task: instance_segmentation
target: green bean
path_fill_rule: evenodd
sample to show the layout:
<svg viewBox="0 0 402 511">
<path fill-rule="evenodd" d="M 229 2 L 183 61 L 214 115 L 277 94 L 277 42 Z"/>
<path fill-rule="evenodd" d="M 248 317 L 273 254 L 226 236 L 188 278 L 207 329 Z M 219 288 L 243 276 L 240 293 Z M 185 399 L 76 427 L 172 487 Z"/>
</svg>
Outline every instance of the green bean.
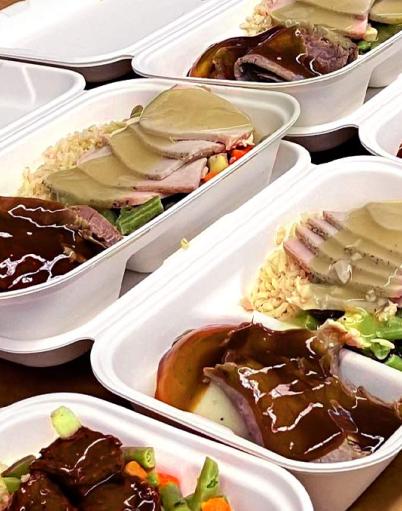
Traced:
<svg viewBox="0 0 402 511">
<path fill-rule="evenodd" d="M 207 457 L 205 460 L 204 464 L 197 482 L 197 485 L 193 495 L 189 503 L 192 511 L 200 511 L 202 503 L 207 501 L 212 498 L 219 496 L 220 492 L 219 475 L 219 469 L 217 463 L 213 460 Z"/>
<path fill-rule="evenodd" d="M 30 466 L 35 459 L 36 459 L 34 455 L 29 455 L 19 460 L 3 471 L 1 475 L 3 477 L 14 477 L 18 478 L 29 473 Z"/>
<path fill-rule="evenodd" d="M 130 207 L 122 209 L 119 217 L 116 223 L 117 227 L 123 235 L 128 235 L 143 226 L 157 216 L 163 213 L 164 209 L 160 197 L 154 197 L 144 204 L 135 208 Z"/>
<path fill-rule="evenodd" d="M 116 224 L 117 219 L 117 215 L 113 210 L 109 209 L 103 209 L 105 210 L 101 210 L 100 212 L 104 218 L 110 222 L 111 224 L 115 226 Z"/>
<path fill-rule="evenodd" d="M 155 470 L 151 470 L 148 474 L 148 478 L 147 476 L 148 481 L 151 486 L 158 486 L 159 484 L 159 478 L 157 473 Z"/>
<path fill-rule="evenodd" d="M 154 469 L 156 464 L 155 459 L 155 455 L 153 447 L 124 447 L 123 450 L 124 459 L 126 463 L 131 461 L 135 461 L 139 463 L 145 470 Z"/>
<path fill-rule="evenodd" d="M 9 493 L 13 493 L 17 491 L 20 487 L 21 482 L 19 478 L 13 477 L 3 477 L 2 479 Z"/>
<path fill-rule="evenodd" d="M 183 497 L 179 488 L 176 484 L 170 482 L 160 488 L 160 493 L 164 510 L 165 511 L 192 511 Z"/>
</svg>

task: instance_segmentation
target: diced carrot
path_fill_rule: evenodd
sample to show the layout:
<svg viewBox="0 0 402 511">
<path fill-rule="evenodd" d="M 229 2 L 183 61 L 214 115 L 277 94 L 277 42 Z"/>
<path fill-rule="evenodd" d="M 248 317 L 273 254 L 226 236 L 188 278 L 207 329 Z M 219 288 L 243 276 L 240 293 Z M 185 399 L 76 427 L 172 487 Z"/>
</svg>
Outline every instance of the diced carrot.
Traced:
<svg viewBox="0 0 402 511">
<path fill-rule="evenodd" d="M 210 172 L 203 178 L 203 182 L 207 182 L 217 176 L 219 173 Z"/>
<path fill-rule="evenodd" d="M 178 478 L 172 475 L 165 473 L 158 472 L 159 486 L 164 486 L 168 484 L 168 483 L 172 483 L 180 487 L 180 482 Z"/>
<path fill-rule="evenodd" d="M 201 507 L 202 511 L 232 511 L 230 504 L 227 501 L 224 497 L 217 497 L 215 498 L 209 499 L 209 500 L 203 503 L 202 503 Z"/>
<path fill-rule="evenodd" d="M 128 475 L 137 477 L 143 480 L 147 478 L 148 474 L 141 466 L 138 462 L 134 461 L 131 461 L 125 465 L 125 471 Z"/>
<path fill-rule="evenodd" d="M 230 153 L 230 158 L 229 163 L 231 164 L 237 161 L 238 160 L 254 148 L 254 146 L 249 145 L 249 146 L 239 149 L 233 149 Z"/>
</svg>

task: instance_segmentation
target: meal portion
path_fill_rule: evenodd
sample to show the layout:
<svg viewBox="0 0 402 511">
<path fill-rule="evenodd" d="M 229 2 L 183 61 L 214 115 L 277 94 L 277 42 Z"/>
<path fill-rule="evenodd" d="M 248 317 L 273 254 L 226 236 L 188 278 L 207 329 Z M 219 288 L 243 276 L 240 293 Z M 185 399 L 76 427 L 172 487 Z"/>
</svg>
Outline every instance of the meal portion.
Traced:
<svg viewBox="0 0 402 511">
<path fill-rule="evenodd" d="M 397 369 L 402 370 L 402 217 L 402 201 L 370 203 L 354 210 L 338 212 L 327 211 L 317 214 L 304 214 L 291 226 L 280 231 L 276 250 L 270 254 L 260 271 L 257 281 L 244 302 L 246 308 L 313 329 L 323 324 L 323 328 L 328 328 L 348 345 Z"/>
<path fill-rule="evenodd" d="M 62 275 L 75 268 L 121 239 L 121 234 L 97 211 L 85 205 L 67 207 L 58 202 L 38 199 L 15 197 L 0 197 L 0 292 L 17 290 L 45 282 L 54 277 Z"/>
<path fill-rule="evenodd" d="M 341 69 L 358 58 L 359 54 L 366 53 L 402 30 L 402 2 L 395 0 L 344 0 L 336 2 L 329 2 L 325 0 L 263 0 L 256 8 L 254 14 L 241 26 L 248 33 L 248 37 L 234 37 L 210 46 L 195 63 L 189 72 L 190 77 L 222 79 L 270 83 L 295 81 L 324 75 Z"/>
<path fill-rule="evenodd" d="M 156 398 L 185 411 L 198 411 L 202 400 L 203 415 L 210 417 L 209 407 L 216 406 L 220 411 L 219 422 L 223 422 L 228 411 L 227 400 L 243 422 L 247 437 L 270 450 L 293 460 L 321 462 L 326 463 L 351 460 L 367 456 L 379 449 L 402 424 L 402 403 L 387 404 L 371 396 L 362 388 L 357 388 L 342 379 L 339 373 L 339 355 L 344 343 L 326 330 L 315 332 L 301 329 L 277 332 L 258 324 L 246 323 L 239 325 L 212 325 L 185 333 L 162 358 L 158 370 Z M 223 392 L 208 400 L 208 391 L 211 386 L 217 387 Z"/>
<path fill-rule="evenodd" d="M 28 170 L 22 192 L 24 195 L 57 200 L 68 206 L 79 204 L 95 208 L 124 235 L 128 235 L 154 218 L 188 194 L 223 171 L 254 147 L 254 129 L 249 117 L 230 102 L 201 87 L 176 86 L 161 93 L 144 107 L 138 106 L 134 108 L 130 119 L 98 128 L 94 127 L 69 137 L 46 152 L 44 164 L 34 172 Z"/>
<path fill-rule="evenodd" d="M 193 493 L 187 497 L 182 496 L 179 479 L 173 475 L 160 471 L 156 464 L 154 449 L 150 447 L 123 447 L 119 439 L 111 435 L 106 435 L 83 426 L 71 410 L 61 407 L 52 413 L 52 423 L 59 437 L 53 443 L 41 450 L 39 456 L 28 455 L 2 471 L 0 478 L 0 511 L 127 511 L 131 510 L 152 511 L 232 511 L 227 498 L 221 493 L 218 466 L 214 460 L 206 458 Z"/>
</svg>

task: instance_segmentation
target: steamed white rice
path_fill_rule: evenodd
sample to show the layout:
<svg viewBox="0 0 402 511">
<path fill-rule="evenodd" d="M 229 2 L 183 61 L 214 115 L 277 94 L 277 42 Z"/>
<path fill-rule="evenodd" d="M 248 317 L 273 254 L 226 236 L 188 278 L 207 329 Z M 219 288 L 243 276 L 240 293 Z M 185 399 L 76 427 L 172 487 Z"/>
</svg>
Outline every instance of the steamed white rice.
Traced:
<svg viewBox="0 0 402 511">
<path fill-rule="evenodd" d="M 267 0 L 262 0 L 254 9 L 252 15 L 248 16 L 245 22 L 241 24 L 240 28 L 246 31 L 247 35 L 251 36 L 256 35 L 268 29 L 272 26 L 272 20 L 268 12 L 268 4 Z"/>
</svg>

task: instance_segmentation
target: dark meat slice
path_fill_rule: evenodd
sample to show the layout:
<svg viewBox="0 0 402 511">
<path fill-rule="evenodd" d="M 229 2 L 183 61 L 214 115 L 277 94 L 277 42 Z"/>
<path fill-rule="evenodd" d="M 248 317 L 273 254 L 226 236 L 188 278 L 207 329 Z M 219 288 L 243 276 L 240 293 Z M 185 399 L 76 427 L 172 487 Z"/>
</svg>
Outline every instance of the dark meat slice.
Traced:
<svg viewBox="0 0 402 511">
<path fill-rule="evenodd" d="M 146 482 L 134 477 L 130 477 L 122 480 L 104 483 L 93 489 L 83 500 L 80 506 L 81 511 L 127 511 L 131 510 L 140 511 L 161 511 L 160 495 L 157 489 L 151 486 Z"/>
<path fill-rule="evenodd" d="M 76 511 L 76 509 L 69 501 L 56 484 L 53 483 L 45 474 L 38 471 L 32 471 L 27 481 L 21 484 L 20 489 L 14 493 L 8 511 Z"/>
<path fill-rule="evenodd" d="M 103 246 L 93 241 L 87 227 L 84 234 L 82 228 L 82 221 L 74 211 L 57 202 L 37 199 L 14 197 L 0 197 L 0 291 L 17 290 L 45 282 L 56 276 L 64 274 L 101 252 Z"/>
<path fill-rule="evenodd" d="M 72 206 L 70 209 L 77 213 L 78 220 L 82 222 L 84 230 L 83 231 L 83 235 L 95 240 L 105 247 L 110 247 L 122 239 L 121 233 L 96 210 L 86 205 L 80 205 L 76 206 Z"/>
<path fill-rule="evenodd" d="M 322 332 L 316 337 L 307 332 L 290 332 L 290 340 L 286 342 L 287 332 L 273 332 L 260 325 L 242 325 L 238 331 L 230 332 L 224 363 L 204 370 L 204 374 L 224 391 L 240 413 L 254 441 L 288 458 L 304 461 L 345 461 L 362 457 L 374 452 L 400 427 L 401 419 L 397 408 L 373 398 L 361 389 L 344 384 L 339 376 L 339 354 L 341 346 L 340 340 Z"/>
<path fill-rule="evenodd" d="M 343 38 L 329 37 L 327 33 L 317 28 L 309 28 L 301 26 L 293 26 L 274 31 L 272 35 L 268 30 L 266 39 L 236 61 L 234 69 L 234 73 L 237 80 L 264 81 L 272 75 L 278 77 L 284 81 L 292 81 L 315 77 L 337 71 L 356 59 L 358 54 L 357 47 L 354 43 L 346 43 Z"/>
<path fill-rule="evenodd" d="M 94 486 L 121 472 L 123 465 L 123 457 L 120 441 L 111 435 L 105 435 L 82 426 L 74 435 L 67 439 L 59 438 L 49 446 L 41 450 L 40 457 L 32 464 L 32 468 L 43 471 L 55 477 L 59 482 L 79 495 L 84 495 Z"/>
</svg>

